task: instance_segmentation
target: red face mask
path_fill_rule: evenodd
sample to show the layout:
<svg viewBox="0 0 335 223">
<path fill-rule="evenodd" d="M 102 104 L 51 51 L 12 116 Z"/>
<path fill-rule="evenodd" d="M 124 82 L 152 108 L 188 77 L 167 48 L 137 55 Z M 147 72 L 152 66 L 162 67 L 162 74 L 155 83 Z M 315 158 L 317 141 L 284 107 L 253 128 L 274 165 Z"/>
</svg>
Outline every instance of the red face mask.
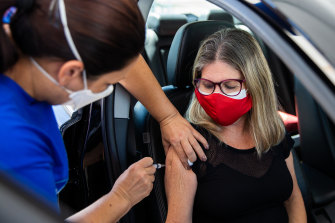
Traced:
<svg viewBox="0 0 335 223">
<path fill-rule="evenodd" d="M 252 106 L 252 100 L 249 94 L 246 94 L 245 90 L 243 89 L 238 96 L 243 97 L 239 99 L 232 98 L 224 95 L 220 93 L 213 93 L 209 95 L 203 95 L 195 88 L 195 94 L 200 104 L 207 114 L 217 123 L 223 126 L 227 126 L 232 124 L 236 122 L 236 121 L 250 110 Z"/>
</svg>

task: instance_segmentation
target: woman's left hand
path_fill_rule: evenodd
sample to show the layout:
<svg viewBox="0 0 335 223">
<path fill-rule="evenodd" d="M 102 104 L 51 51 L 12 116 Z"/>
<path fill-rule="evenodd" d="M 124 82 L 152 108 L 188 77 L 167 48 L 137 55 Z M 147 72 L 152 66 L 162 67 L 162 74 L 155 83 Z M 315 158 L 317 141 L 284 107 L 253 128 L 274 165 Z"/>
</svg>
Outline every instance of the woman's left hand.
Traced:
<svg viewBox="0 0 335 223">
<path fill-rule="evenodd" d="M 163 145 L 166 154 L 169 148 L 173 148 L 177 154 L 182 163 L 185 168 L 189 169 L 188 161 L 195 162 L 197 158 L 196 153 L 202 161 L 206 161 L 206 157 L 203 151 L 198 142 L 202 143 L 206 149 L 208 146 L 206 139 L 190 125 L 191 124 L 178 113 L 176 113 L 171 117 L 169 117 L 160 122 L 160 126 L 161 130 Z"/>
</svg>

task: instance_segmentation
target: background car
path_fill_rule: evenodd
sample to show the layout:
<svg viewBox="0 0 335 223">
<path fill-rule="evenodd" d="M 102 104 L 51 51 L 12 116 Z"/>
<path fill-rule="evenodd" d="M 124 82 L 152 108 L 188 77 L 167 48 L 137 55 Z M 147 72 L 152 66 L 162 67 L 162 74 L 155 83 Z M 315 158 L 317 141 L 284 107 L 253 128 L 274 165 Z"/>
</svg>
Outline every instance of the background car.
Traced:
<svg viewBox="0 0 335 223">
<path fill-rule="evenodd" d="M 140 0 L 139 5 L 143 15 L 147 20 L 147 31 L 145 47 L 143 55 L 167 95 L 181 113 L 185 111 L 192 88 L 189 77 L 192 64 L 192 56 L 197 50 L 197 43 L 212 30 L 204 28 L 201 24 L 209 24 L 212 28 L 216 24 L 218 28 L 235 27 L 246 30 L 254 35 L 259 42 L 268 61 L 275 81 L 275 86 L 280 104 L 280 110 L 286 114 L 287 129 L 295 141 L 294 152 L 295 167 L 299 185 L 303 195 L 308 215 L 308 221 L 313 223 L 335 222 L 335 44 L 333 40 L 335 33 L 335 3 L 330 0 L 317 1 L 311 0 L 209 0 Z M 65 107 L 58 107 L 56 114 L 63 113 L 63 119 L 58 117 L 60 127 L 69 157 L 70 176 L 68 184 L 59 195 L 62 213 L 66 216 L 85 207 L 109 191 L 117 178 L 130 164 L 144 156 L 151 156 L 157 162 L 164 162 L 165 155 L 162 149 L 159 126 L 142 105 L 119 85 L 117 85 L 113 94 L 74 113 L 67 111 Z M 164 222 L 167 212 L 163 181 L 164 169 L 157 171 L 154 188 L 150 196 L 137 204 L 120 222 Z M 191 36 L 185 37 L 189 41 L 181 42 L 184 37 L 184 27 L 194 23 L 200 24 Z"/>
</svg>

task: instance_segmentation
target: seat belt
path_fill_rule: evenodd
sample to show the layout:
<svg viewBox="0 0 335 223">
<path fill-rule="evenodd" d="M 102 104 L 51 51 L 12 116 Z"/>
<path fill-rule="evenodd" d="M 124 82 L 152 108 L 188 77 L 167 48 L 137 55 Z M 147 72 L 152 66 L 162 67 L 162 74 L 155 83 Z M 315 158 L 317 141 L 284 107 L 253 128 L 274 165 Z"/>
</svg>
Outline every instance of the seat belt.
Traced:
<svg viewBox="0 0 335 223">
<path fill-rule="evenodd" d="M 127 160 L 127 147 L 128 131 L 130 108 L 130 94 L 119 84 L 116 85 L 115 98 L 114 106 L 115 132 L 115 137 L 118 150 L 119 159 L 122 172 L 127 169 L 128 165 Z"/>
<path fill-rule="evenodd" d="M 114 182 L 125 169 L 127 169 L 127 134 L 129 118 L 130 102 L 130 95 L 120 84 L 116 84 L 114 92 L 109 96 L 103 99 L 101 105 L 101 111 L 102 133 L 105 150 L 106 161 L 108 168 L 109 174 L 109 178 L 112 179 L 111 184 L 113 186 Z"/>
</svg>

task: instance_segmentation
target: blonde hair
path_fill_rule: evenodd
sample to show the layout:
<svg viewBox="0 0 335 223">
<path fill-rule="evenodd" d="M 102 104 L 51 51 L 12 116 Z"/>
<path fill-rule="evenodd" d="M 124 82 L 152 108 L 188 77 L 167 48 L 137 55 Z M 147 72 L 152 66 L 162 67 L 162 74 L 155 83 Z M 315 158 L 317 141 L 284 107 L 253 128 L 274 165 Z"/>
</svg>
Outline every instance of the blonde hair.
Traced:
<svg viewBox="0 0 335 223">
<path fill-rule="evenodd" d="M 200 47 L 195 60 L 193 68 L 193 80 L 201 77 L 202 70 L 205 66 L 218 60 L 227 63 L 242 73 L 246 81 L 248 92 L 252 98 L 253 105 L 247 116 L 245 127 L 249 129 L 254 139 L 256 149 L 259 155 L 266 151 L 271 147 L 277 144 L 284 138 L 285 130 L 283 123 L 277 111 L 278 107 L 278 103 L 270 70 L 266 60 L 259 45 L 252 35 L 245 31 L 238 29 L 232 29 L 228 28 L 216 32 L 203 41 Z M 221 126 L 214 122 L 206 113 L 193 94 L 191 102 L 186 114 L 186 117 L 190 122 L 203 127 L 209 131 L 214 135 L 218 137 Z"/>
</svg>

